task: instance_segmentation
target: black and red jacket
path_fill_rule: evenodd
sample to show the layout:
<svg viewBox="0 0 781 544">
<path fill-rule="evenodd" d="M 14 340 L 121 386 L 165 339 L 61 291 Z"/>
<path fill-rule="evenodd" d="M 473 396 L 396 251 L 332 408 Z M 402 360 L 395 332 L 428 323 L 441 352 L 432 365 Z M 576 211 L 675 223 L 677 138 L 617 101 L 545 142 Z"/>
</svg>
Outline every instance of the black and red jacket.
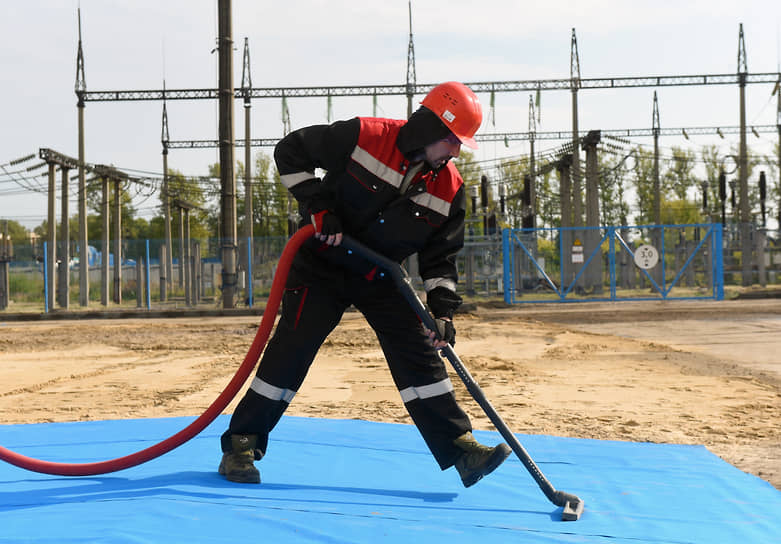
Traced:
<svg viewBox="0 0 781 544">
<path fill-rule="evenodd" d="M 426 166 L 413 179 L 404 195 L 399 191 L 405 173 L 410 166 L 410 157 L 400 150 L 400 132 L 406 121 L 375 118 L 356 118 L 328 125 L 313 125 L 290 133 L 277 144 L 274 157 L 282 182 L 299 202 L 304 222 L 308 223 L 310 214 L 326 209 L 340 217 L 344 232 L 387 257 L 399 263 L 416 252 L 419 257 L 419 270 L 427 293 L 437 287 L 444 287 L 455 293 L 457 279 L 455 256 L 463 246 L 466 197 L 463 180 L 453 164 L 449 162 L 437 172 Z M 312 237 L 305 245 L 309 250 L 331 262 L 370 275 L 373 265 L 350 254 L 342 247 L 325 246 Z M 316 177 L 317 169 L 326 171 L 322 179 Z"/>
</svg>

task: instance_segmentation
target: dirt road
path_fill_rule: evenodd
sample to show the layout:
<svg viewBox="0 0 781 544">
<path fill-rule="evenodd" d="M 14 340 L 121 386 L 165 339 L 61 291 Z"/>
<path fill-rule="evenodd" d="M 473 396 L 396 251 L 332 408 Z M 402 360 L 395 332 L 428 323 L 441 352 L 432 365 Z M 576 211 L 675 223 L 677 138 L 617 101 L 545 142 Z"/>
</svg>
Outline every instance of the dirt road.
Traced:
<svg viewBox="0 0 781 544">
<path fill-rule="evenodd" d="M 781 323 L 781 300 L 638 303 L 597 303 L 505 306 L 500 304 L 478 306 L 456 318 L 458 354 L 510 428 L 516 432 L 615 440 L 702 444 L 735 466 L 761 477 L 781 489 Z M 198 415 L 218 396 L 241 362 L 257 330 L 258 317 L 100 320 L 0 323 L 0 423 L 20 423 Z M 410 423 L 373 334 L 359 313 L 351 312 L 328 338 L 288 413 L 313 417 L 355 418 Z M 493 428 L 454 375 L 456 389 L 476 428 Z"/>
</svg>

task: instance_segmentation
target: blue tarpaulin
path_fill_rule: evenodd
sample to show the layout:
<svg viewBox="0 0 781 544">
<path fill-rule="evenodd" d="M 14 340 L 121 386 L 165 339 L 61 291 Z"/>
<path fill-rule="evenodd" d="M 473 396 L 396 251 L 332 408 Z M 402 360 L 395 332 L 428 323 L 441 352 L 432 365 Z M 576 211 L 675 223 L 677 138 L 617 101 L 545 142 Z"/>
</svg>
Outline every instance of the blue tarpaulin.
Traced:
<svg viewBox="0 0 781 544">
<path fill-rule="evenodd" d="M 0 542 L 109 543 L 314 542 L 439 542 L 476 544 L 480 542 L 720 543 L 781 543 L 781 492 L 757 477 L 742 472 L 701 447 L 518 435 L 519 439 L 554 487 L 584 499 L 586 508 L 579 521 L 561 522 L 561 508 L 550 503 L 514 454 L 498 470 L 470 489 L 463 488 L 455 470 L 440 471 L 414 426 L 353 420 L 284 417 L 272 434 L 268 454 L 258 464 L 263 482 L 259 485 L 229 483 L 217 474 L 220 433 L 227 427 L 227 416 L 221 416 L 199 436 L 172 452 L 138 467 L 95 477 L 59 477 L 31 472 L 0 462 Z M 150 446 L 186 427 L 191 417 L 0 426 L 0 445 L 29 457 L 76 464 L 116 458 Z M 497 432 L 476 431 L 478 439 L 491 445 L 502 440 Z"/>
</svg>

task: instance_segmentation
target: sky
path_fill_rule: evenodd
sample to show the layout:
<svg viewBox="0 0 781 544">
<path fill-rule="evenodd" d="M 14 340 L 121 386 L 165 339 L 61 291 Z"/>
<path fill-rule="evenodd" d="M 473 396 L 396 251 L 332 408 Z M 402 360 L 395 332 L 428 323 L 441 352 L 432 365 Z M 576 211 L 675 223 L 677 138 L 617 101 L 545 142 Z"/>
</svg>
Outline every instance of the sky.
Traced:
<svg viewBox="0 0 781 544">
<path fill-rule="evenodd" d="M 417 83 L 509 81 L 569 78 L 572 28 L 576 31 L 581 78 L 718 74 L 736 74 L 739 26 L 743 24 L 749 73 L 779 72 L 781 3 L 776 0 L 675 0 L 512 1 L 412 0 L 412 25 Z M 0 95 L 0 219 L 13 219 L 32 229 L 46 218 L 46 179 L 23 168 L 40 163 L 38 159 L 13 167 L 7 163 L 46 147 L 77 158 L 78 141 L 75 84 L 78 32 L 77 11 L 80 7 L 86 82 L 88 91 L 162 89 L 163 79 L 168 89 L 217 88 L 217 0 L 3 0 L 0 9 Z M 407 0 L 274 0 L 233 0 L 234 84 L 241 86 L 244 38 L 248 38 L 253 87 L 274 87 L 405 84 L 410 26 Z M 654 93 L 658 93 L 661 127 L 737 126 L 739 122 L 738 86 L 708 86 L 583 90 L 578 93 L 579 129 L 650 129 Z M 85 109 L 86 162 L 111 165 L 136 175 L 162 176 L 161 102 L 88 102 Z M 216 100 L 168 101 L 170 140 L 216 139 L 218 121 Z M 496 93 L 492 113 L 488 94 L 480 94 L 486 115 L 480 133 L 529 131 L 529 92 Z M 572 128 L 570 91 L 549 91 L 541 94 L 539 131 L 568 131 Z M 772 83 L 746 86 L 746 111 L 748 125 L 776 125 L 777 105 Z M 251 137 L 278 138 L 283 134 L 280 99 L 253 99 Z M 169 151 L 169 167 L 191 176 L 207 175 L 209 165 L 218 162 L 218 150 L 174 150 Z M 292 128 L 328 121 L 326 98 L 288 99 Z M 528 154 L 528 142 L 483 143 L 475 158 L 485 162 Z M 371 97 L 342 98 L 332 100 L 332 120 L 373 114 Z M 738 136 L 661 139 L 662 153 L 674 146 L 722 145 L 725 150 L 737 146 Z M 378 116 L 405 118 L 405 97 L 378 97 Z M 751 151 L 773 155 L 778 133 L 766 133 L 748 140 Z M 157 195 L 140 192 L 134 201 L 141 217 L 156 215 Z M 235 101 L 235 138 L 244 138 L 243 103 Z M 557 148 L 563 141 L 537 141 L 537 152 Z M 651 138 L 636 138 L 631 143 L 652 146 Z M 271 154 L 272 148 L 255 148 L 253 152 Z M 70 213 L 76 215 L 76 202 L 71 198 Z M 237 149 L 236 158 L 243 161 L 243 149 Z"/>
</svg>

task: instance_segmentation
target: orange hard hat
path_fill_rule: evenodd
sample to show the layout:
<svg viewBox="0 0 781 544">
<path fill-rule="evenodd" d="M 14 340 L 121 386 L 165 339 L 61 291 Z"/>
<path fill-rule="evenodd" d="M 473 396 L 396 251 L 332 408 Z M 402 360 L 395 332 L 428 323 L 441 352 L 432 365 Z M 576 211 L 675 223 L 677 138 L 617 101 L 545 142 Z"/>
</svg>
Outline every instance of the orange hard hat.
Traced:
<svg viewBox="0 0 781 544">
<path fill-rule="evenodd" d="M 474 137 L 482 122 L 482 108 L 478 99 L 474 92 L 465 85 L 458 82 L 445 82 L 434 87 L 422 101 L 421 105 L 435 113 L 440 119 L 462 143 L 473 149 L 479 148 Z"/>
</svg>

